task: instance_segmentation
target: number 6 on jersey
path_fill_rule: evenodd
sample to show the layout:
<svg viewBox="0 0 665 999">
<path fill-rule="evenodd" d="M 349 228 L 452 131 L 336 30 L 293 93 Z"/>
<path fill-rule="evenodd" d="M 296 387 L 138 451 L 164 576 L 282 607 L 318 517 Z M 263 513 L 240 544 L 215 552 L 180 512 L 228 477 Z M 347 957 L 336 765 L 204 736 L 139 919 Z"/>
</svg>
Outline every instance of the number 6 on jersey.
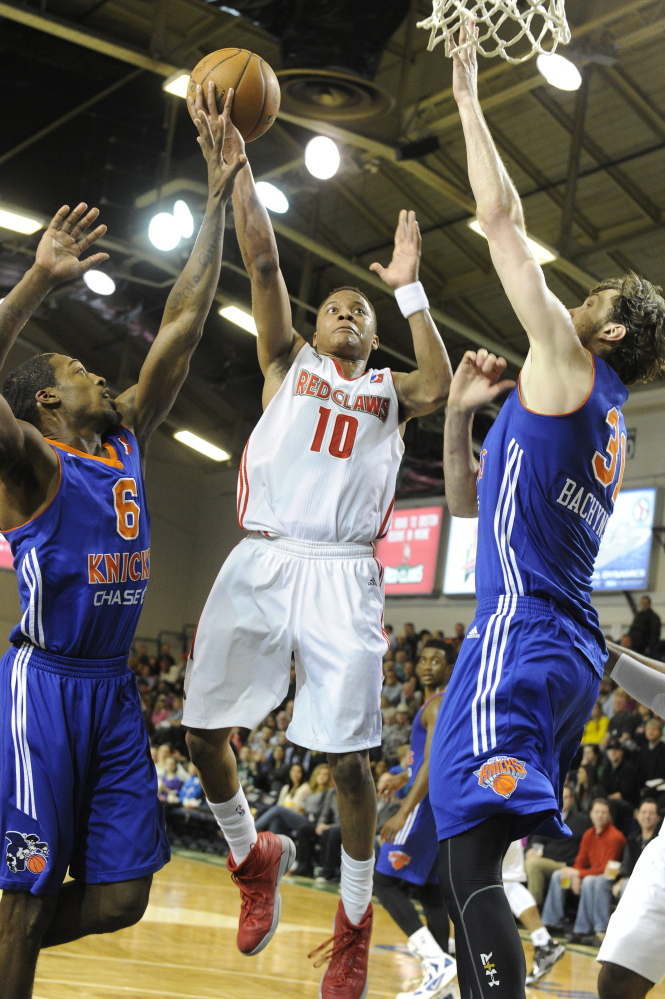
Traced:
<svg viewBox="0 0 665 999">
<path fill-rule="evenodd" d="M 135 478 L 122 478 L 113 486 L 114 506 L 116 517 L 116 525 L 118 534 L 126 540 L 132 540 L 138 537 L 139 530 L 140 508 L 137 503 L 138 497 L 137 484 Z"/>
</svg>

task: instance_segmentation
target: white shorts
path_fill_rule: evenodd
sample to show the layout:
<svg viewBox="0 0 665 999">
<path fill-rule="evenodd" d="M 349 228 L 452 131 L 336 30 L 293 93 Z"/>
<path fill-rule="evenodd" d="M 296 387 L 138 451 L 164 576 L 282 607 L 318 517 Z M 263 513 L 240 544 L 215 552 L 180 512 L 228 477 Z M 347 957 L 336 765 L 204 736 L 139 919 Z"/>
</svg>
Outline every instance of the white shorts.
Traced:
<svg viewBox="0 0 665 999">
<path fill-rule="evenodd" d="M 524 911 L 537 905 L 536 901 L 525 885 L 517 881 L 511 881 L 503 880 L 503 887 L 512 912 L 515 918 L 519 919 Z"/>
<path fill-rule="evenodd" d="M 183 724 L 191 728 L 215 729 L 239 726 L 251 729 L 284 700 L 288 690 L 292 652 L 296 663 L 296 691 L 293 718 L 286 735 L 292 743 L 315 750 L 337 753 L 368 749 L 381 744 L 381 714 L 382 660 L 387 644 L 383 626 L 383 570 L 371 546 L 306 542 L 280 538 L 267 538 L 253 532 L 234 549 L 221 569 L 203 610 L 186 674 Z"/>
<path fill-rule="evenodd" d="M 665 977 L 665 836 L 662 832 L 643 851 L 630 877 L 622 897 L 609 923 L 607 932 L 597 957 L 598 962 L 610 962 L 630 970 L 656 984 L 660 983 Z"/>
</svg>

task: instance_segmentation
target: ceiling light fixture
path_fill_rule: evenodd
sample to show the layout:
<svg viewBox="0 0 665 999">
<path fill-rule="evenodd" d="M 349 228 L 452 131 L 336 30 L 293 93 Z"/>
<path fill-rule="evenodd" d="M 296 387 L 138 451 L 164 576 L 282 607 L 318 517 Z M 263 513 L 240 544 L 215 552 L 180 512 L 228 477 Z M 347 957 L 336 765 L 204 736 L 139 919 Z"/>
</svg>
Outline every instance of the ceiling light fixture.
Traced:
<svg viewBox="0 0 665 999">
<path fill-rule="evenodd" d="M 194 227 L 194 218 L 186 202 L 182 200 L 177 200 L 174 205 L 173 214 L 179 230 L 180 234 L 183 239 L 188 239 L 193 235 Z"/>
<path fill-rule="evenodd" d="M 215 461 L 227 461 L 231 456 L 229 453 L 198 436 L 188 431 L 179 431 L 174 434 L 174 438 L 180 442 L 201 453 Z"/>
<path fill-rule="evenodd" d="M 309 141 L 305 150 L 305 164 L 309 172 L 318 179 L 324 180 L 332 178 L 338 171 L 340 163 L 340 155 L 338 147 L 333 140 L 325 136 L 319 135 Z"/>
<path fill-rule="evenodd" d="M 536 62 L 538 70 L 548 83 L 557 88 L 566 91 L 577 91 L 582 84 L 582 76 L 576 65 L 570 60 L 558 53 L 539 54 Z"/>
<path fill-rule="evenodd" d="M 289 201 L 281 190 L 269 182 L 263 181 L 256 182 L 256 188 L 259 199 L 264 206 L 271 211 L 277 213 L 282 214 L 287 212 L 289 208 Z"/>
<path fill-rule="evenodd" d="M 219 309 L 219 315 L 239 326 L 254 336 L 258 336 L 257 328 L 252 315 L 235 306 L 226 306 Z"/>
<path fill-rule="evenodd" d="M 190 78 L 190 74 L 188 70 L 183 69 L 175 72 L 164 81 L 161 88 L 166 92 L 183 99 L 187 97 L 187 90 Z"/>
<path fill-rule="evenodd" d="M 527 235 L 527 241 L 534 253 L 539 264 L 544 265 L 552 262 L 558 258 L 558 254 L 545 244 Z M 484 238 L 487 238 L 476 218 L 468 223 L 468 227 Z"/>
<path fill-rule="evenodd" d="M 151 242 L 157 249 L 166 252 L 175 249 L 179 242 L 181 237 L 181 231 L 173 214 L 162 212 L 154 216 L 149 224 L 148 235 Z"/>
<path fill-rule="evenodd" d="M 0 209 L 0 227 L 28 235 L 32 234 L 45 227 L 43 222 L 22 213 L 18 213 L 3 209 Z"/>
<path fill-rule="evenodd" d="M 114 293 L 116 289 L 116 285 L 113 279 L 102 270 L 92 269 L 84 273 L 83 280 L 89 289 L 95 293 L 106 296 Z"/>
</svg>

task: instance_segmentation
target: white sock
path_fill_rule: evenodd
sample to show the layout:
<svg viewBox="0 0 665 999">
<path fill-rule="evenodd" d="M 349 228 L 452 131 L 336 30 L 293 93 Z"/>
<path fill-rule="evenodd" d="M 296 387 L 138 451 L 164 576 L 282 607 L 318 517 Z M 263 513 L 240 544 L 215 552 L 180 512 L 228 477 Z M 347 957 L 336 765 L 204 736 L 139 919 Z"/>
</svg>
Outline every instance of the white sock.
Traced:
<svg viewBox="0 0 665 999">
<path fill-rule="evenodd" d="M 409 937 L 409 941 L 413 946 L 421 960 L 441 960 L 445 956 L 444 952 L 436 941 L 431 932 L 426 926 L 422 926 L 421 928 Z"/>
<path fill-rule="evenodd" d="M 530 937 L 534 947 L 546 946 L 552 939 L 546 927 L 543 926 L 530 933 Z"/>
<path fill-rule="evenodd" d="M 239 865 L 246 858 L 257 839 L 257 835 L 252 814 L 242 787 L 238 791 L 234 797 L 225 802 L 217 803 L 208 802 L 209 806 L 219 825 L 229 846 L 234 864 Z"/>
<path fill-rule="evenodd" d="M 456 950 L 455 937 L 449 936 L 448 941 L 448 954 L 454 957 Z"/>
<path fill-rule="evenodd" d="M 350 858 L 342 847 L 341 878 L 341 896 L 346 915 L 350 922 L 355 925 L 359 924 L 364 916 L 370 903 L 372 895 L 373 875 L 375 860 L 374 856 L 367 860 L 359 861 Z"/>
</svg>

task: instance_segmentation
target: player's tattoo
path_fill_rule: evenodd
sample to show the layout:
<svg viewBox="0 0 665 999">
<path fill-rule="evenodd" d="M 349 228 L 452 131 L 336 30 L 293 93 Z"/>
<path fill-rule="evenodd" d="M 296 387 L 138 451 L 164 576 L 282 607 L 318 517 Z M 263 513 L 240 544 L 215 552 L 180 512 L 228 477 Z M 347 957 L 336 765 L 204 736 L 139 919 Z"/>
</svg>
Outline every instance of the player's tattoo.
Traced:
<svg viewBox="0 0 665 999">
<path fill-rule="evenodd" d="M 166 303 L 165 312 L 177 312 L 192 303 L 198 291 L 204 298 L 208 293 L 207 271 L 212 267 L 218 268 L 223 236 L 224 218 L 224 206 L 216 206 L 215 211 L 205 217 L 198 239 L 202 244 L 196 257 L 192 254 L 189 262 L 171 290 Z M 192 274 L 188 269 L 191 263 L 196 268 Z M 223 212 L 220 219 L 219 211 Z"/>
</svg>

